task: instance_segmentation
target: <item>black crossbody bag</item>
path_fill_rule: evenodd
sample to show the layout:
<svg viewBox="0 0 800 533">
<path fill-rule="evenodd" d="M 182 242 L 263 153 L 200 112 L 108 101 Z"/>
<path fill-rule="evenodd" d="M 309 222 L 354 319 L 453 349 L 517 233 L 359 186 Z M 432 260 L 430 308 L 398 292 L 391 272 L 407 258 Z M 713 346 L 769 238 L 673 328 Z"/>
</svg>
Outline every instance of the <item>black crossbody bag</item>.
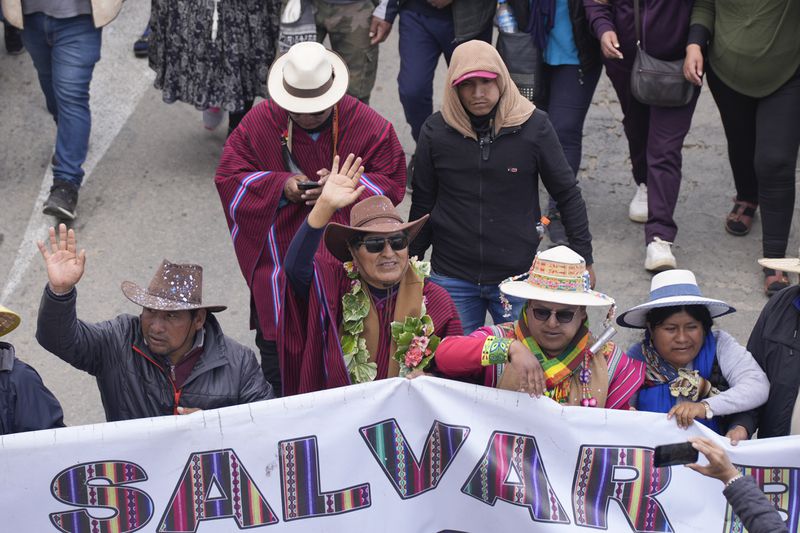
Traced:
<svg viewBox="0 0 800 533">
<path fill-rule="evenodd" d="M 633 0 L 634 8 L 637 45 L 636 54 L 631 75 L 631 93 L 636 100 L 647 105 L 666 107 L 680 107 L 688 104 L 694 95 L 695 87 L 684 78 L 683 71 L 684 60 L 666 61 L 657 59 L 645 53 L 641 47 L 641 22 L 639 0 Z"/>
</svg>

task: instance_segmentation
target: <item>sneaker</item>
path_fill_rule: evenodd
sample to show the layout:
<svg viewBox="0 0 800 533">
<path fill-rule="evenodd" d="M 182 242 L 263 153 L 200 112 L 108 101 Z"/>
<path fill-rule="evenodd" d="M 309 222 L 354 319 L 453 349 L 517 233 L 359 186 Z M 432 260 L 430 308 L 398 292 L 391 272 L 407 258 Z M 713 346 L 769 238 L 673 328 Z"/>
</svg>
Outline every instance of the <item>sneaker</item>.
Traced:
<svg viewBox="0 0 800 533">
<path fill-rule="evenodd" d="M 202 112 L 203 119 L 203 123 L 206 130 L 212 131 L 216 129 L 221 123 L 224 117 L 224 113 L 222 111 L 219 107 L 210 107 Z"/>
<path fill-rule="evenodd" d="M 140 38 L 135 41 L 133 46 L 133 50 L 135 57 L 143 58 L 148 57 L 149 49 L 149 41 L 150 29 L 148 25 L 144 31 Z"/>
<path fill-rule="evenodd" d="M 656 237 L 647 246 L 646 250 L 645 269 L 652 272 L 659 272 L 676 268 L 676 260 L 671 251 L 672 243 Z"/>
<path fill-rule="evenodd" d="M 547 235 L 553 246 L 565 245 L 565 246 L 569 244 L 565 228 L 560 218 L 560 214 L 556 209 L 548 213 L 547 217 L 550 221 L 546 226 Z"/>
<path fill-rule="evenodd" d="M 5 49 L 9 55 L 18 55 L 24 52 L 24 46 L 21 37 L 21 31 L 15 27 L 6 23 L 4 26 L 4 33 Z"/>
<path fill-rule="evenodd" d="M 61 219 L 74 220 L 76 216 L 76 206 L 78 198 L 78 187 L 68 182 L 61 180 L 55 180 L 50 190 L 50 195 L 44 204 L 43 213 Z"/>
<path fill-rule="evenodd" d="M 635 194 L 629 205 L 629 220 L 639 223 L 646 223 L 648 218 L 648 211 L 647 188 L 647 184 L 639 184 Z"/>
</svg>

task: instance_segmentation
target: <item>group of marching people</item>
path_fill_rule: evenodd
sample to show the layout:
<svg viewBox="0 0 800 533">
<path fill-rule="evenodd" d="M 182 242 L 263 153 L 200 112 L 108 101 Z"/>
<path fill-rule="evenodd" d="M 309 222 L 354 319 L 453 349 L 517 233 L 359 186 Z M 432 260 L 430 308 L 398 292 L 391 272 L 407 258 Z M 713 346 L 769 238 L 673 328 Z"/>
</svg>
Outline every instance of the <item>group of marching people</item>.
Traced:
<svg viewBox="0 0 800 533">
<path fill-rule="evenodd" d="M 202 302 L 202 266 L 163 262 L 147 288 L 126 281 L 121 287 L 126 297 L 143 309 L 138 317 L 126 315 L 98 324 L 88 324 L 76 318 L 76 286 L 84 271 L 86 253 L 78 250 L 74 230 L 61 226 L 39 247 L 49 272 L 38 318 L 37 338 L 44 348 L 97 378 L 108 420 L 176 414 L 400 376 L 433 375 L 548 397 L 564 405 L 664 412 L 684 428 L 695 420 L 736 441 L 749 438 L 758 428 L 760 437 L 789 434 L 800 369 L 792 368 L 795 337 L 790 325 L 800 323 L 800 297 L 797 286 L 786 289 L 767 304 L 746 348 L 724 331 L 712 329 L 713 319 L 735 311 L 725 302 L 703 296 L 691 271 L 670 269 L 653 277 L 649 299 L 617 316 L 616 325 L 643 330 L 642 340 L 626 350 L 611 341 L 614 299 L 596 291 L 587 216 L 581 194 L 545 114 L 520 95 L 493 47 L 474 40 L 455 49 L 442 111 L 426 120 L 419 145 L 410 222 L 404 220 L 395 207 L 403 195 L 405 163 L 392 125 L 360 101 L 346 95 L 347 68 L 337 55 L 314 43 L 299 43 L 273 65 L 269 82 L 271 98 L 249 112 L 226 145 L 215 179 L 227 216 L 239 264 L 251 289 L 251 316 L 261 354 L 261 372 L 251 351 L 224 335 L 214 314 L 226 308 Z M 570 244 L 537 252 L 538 184 L 519 178 L 538 175 L 563 212 Z M 586 308 L 610 308 L 602 332 L 592 334 Z M 42 383 L 4 344 L 4 369 L 27 368 L 28 381 Z M 800 260 L 763 260 L 766 267 L 800 271 Z M 4 308 L 3 334 L 13 329 L 19 318 Z M 61 424 L 60 411 L 51 410 L 42 426 Z M 418 259 L 433 244 L 432 264 Z M 494 317 L 494 326 L 482 325 L 487 310 Z M 468 289 L 455 283 L 477 287 L 479 294 L 464 296 Z M 58 406 L 49 393 L 39 395 L 51 407 Z M 492 155 L 501 153 L 506 169 L 499 168 Z M 481 320 L 472 320 L 477 304 Z"/>
<path fill-rule="evenodd" d="M 250 322 L 261 357 L 224 334 L 214 314 L 226 308 L 202 301 L 202 266 L 163 261 L 147 287 L 124 281 L 121 292 L 142 311 L 94 324 L 77 319 L 77 285 L 84 273 L 86 256 L 65 224 L 50 230 L 49 240 L 38 244 L 49 275 L 39 309 L 36 339 L 47 351 L 97 378 L 107 421 L 174 415 L 396 377 L 437 376 L 549 398 L 562 405 L 664 413 L 684 429 L 696 421 L 733 441 L 787 435 L 798 407 L 800 287 L 790 285 L 786 273 L 800 273 L 800 259 L 784 259 L 790 224 L 797 148 L 798 72 L 800 49 L 787 35 L 797 6 L 772 14 L 773 44 L 791 60 L 762 64 L 769 86 L 749 79 L 721 40 L 730 14 L 723 2 L 697 1 L 689 19 L 689 3 L 653 2 L 652 11 L 665 17 L 680 7 L 685 32 L 644 30 L 644 44 L 667 56 L 687 42 L 685 77 L 701 84 L 705 47 L 710 46 L 710 80 L 729 142 L 738 192 L 725 229 L 735 235 L 747 234 L 760 198 L 764 223 L 765 291 L 774 295 L 762 312 L 745 348 L 723 330 L 713 328 L 714 319 L 736 311 L 724 301 L 703 296 L 693 272 L 678 269 L 668 246 L 678 230 L 672 219 L 680 181 L 680 150 L 698 94 L 683 109 L 664 110 L 637 104 L 627 90 L 635 41 L 626 29 L 635 22 L 621 2 L 535 2 L 528 30 L 550 21 L 542 45 L 582 29 L 594 35 L 622 104 L 638 193 L 630 207 L 632 219 L 646 222 L 647 270 L 656 271 L 647 300 L 617 315 L 613 298 L 595 290 L 596 275 L 586 206 L 576 179 L 581 147 L 569 146 L 558 113 L 560 92 L 578 98 L 571 89 L 556 90 L 563 60 L 578 56 L 593 68 L 576 72 L 594 88 L 601 68 L 577 49 L 546 53 L 553 90 L 545 101 L 555 119 L 520 93 L 496 49 L 483 40 L 468 40 L 451 51 L 442 108 L 415 129 L 416 150 L 410 170 L 392 124 L 348 91 L 350 80 L 346 61 L 317 42 L 298 42 L 272 64 L 267 79 L 268 99 L 255 105 L 230 132 L 215 177 L 239 266 L 250 290 Z M 61 407 L 34 370 L 16 358 L 11 343 L 0 344 L 0 434 L 63 426 Z M 539 179 L 550 197 L 550 213 L 564 232 L 555 247 L 541 251 Z M 626 349 L 611 341 L 614 324 L 643 331 L 641 340 Z M 0 336 L 14 330 L 21 317 L 0 306 Z M 396 210 L 406 191 L 408 171 L 414 193 L 408 222 Z M 588 309 L 608 309 L 603 327 L 591 331 Z M 752 124 L 732 119 L 730 107 L 747 108 Z M 791 104 L 777 117 L 773 100 Z M 791 176 L 792 195 L 782 192 L 786 174 Z M 767 167 L 774 171 L 772 181 L 759 175 Z M 574 117 L 580 131 L 586 109 Z M 487 312 L 495 324 L 484 325 Z"/>
</svg>

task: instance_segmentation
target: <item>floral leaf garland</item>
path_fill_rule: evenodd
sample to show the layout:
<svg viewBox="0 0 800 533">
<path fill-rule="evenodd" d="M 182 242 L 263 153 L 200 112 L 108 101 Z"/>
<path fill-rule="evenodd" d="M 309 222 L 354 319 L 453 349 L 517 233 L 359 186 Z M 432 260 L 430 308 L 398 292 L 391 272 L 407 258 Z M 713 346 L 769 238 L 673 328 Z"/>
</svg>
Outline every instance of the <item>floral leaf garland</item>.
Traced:
<svg viewBox="0 0 800 533">
<path fill-rule="evenodd" d="M 370 310 L 370 301 L 352 261 L 348 261 L 343 264 L 347 274 L 351 281 L 351 288 L 349 292 L 344 294 L 342 298 L 343 320 L 343 333 L 340 339 L 345 362 L 350 376 L 351 382 L 355 384 L 373 381 L 377 375 L 377 364 L 369 361 L 370 355 L 366 347 L 366 341 L 361 335 L 364 330 L 364 321 Z"/>
<path fill-rule="evenodd" d="M 391 323 L 391 334 L 397 348 L 393 356 L 400 366 L 399 376 L 403 377 L 415 370 L 424 370 L 430 363 L 434 357 L 436 349 L 440 342 L 440 338 L 434 334 L 434 325 L 432 319 L 426 312 L 426 297 L 422 298 L 421 317 L 406 317 L 403 323 L 395 321 Z M 430 263 L 414 259 L 410 260 L 410 265 L 421 280 L 430 276 Z"/>
<path fill-rule="evenodd" d="M 362 336 L 364 329 L 364 321 L 369 313 L 370 305 L 369 297 L 351 260 L 342 264 L 351 283 L 351 290 L 342 296 L 343 333 L 340 340 L 346 366 L 353 384 L 374 381 L 377 375 L 377 364 L 369 361 L 370 357 L 365 340 Z M 440 341 L 438 336 L 433 335 L 434 327 L 431 317 L 427 315 L 424 296 L 421 311 L 422 317 L 407 317 L 403 323 L 392 322 L 391 331 L 397 350 L 393 356 L 400 366 L 400 375 L 404 376 L 416 369 L 422 370 L 428 366 Z M 430 263 L 411 258 L 409 265 L 422 281 L 431 275 Z"/>
</svg>

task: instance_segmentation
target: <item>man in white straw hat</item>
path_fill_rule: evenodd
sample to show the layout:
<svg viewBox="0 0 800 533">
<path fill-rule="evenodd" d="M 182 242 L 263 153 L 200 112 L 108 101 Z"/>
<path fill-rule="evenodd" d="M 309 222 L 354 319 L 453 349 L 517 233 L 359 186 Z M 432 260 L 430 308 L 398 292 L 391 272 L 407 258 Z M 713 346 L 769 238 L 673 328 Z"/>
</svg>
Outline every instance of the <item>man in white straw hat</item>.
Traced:
<svg viewBox="0 0 800 533">
<path fill-rule="evenodd" d="M 213 313 L 224 311 L 225 307 L 202 302 L 202 266 L 190 264 L 177 264 L 164 260 L 146 288 L 128 281 L 122 283 L 122 292 L 128 299 L 142 308 L 139 317 L 123 314 L 108 321 L 92 324 L 78 320 L 76 310 L 77 292 L 75 287 L 85 271 L 85 250 L 77 251 L 75 232 L 61 223 L 58 238 L 52 226 L 49 231 L 49 247 L 40 241 L 38 245 L 45 262 L 48 279 L 40 305 L 36 338 L 43 347 L 71 365 L 96 377 L 107 420 L 112 421 L 176 414 L 187 414 L 196 410 L 217 408 L 274 398 L 271 388 L 264 379 L 253 352 L 225 335 Z"/>
<path fill-rule="evenodd" d="M 565 246 L 560 246 L 537 253 L 525 280 L 507 281 L 499 287 L 503 294 L 527 300 L 516 321 L 488 327 L 483 327 L 464 337 L 446 337 L 439 346 L 435 358 L 437 368 L 446 376 L 474 381 L 489 386 L 527 392 L 534 395 L 543 394 L 562 404 L 621 409 L 629 409 L 629 400 L 638 389 L 644 377 L 644 365 L 627 357 L 610 339 L 613 330 L 608 328 L 598 340 L 590 333 L 586 308 L 614 306 L 613 299 L 590 288 L 589 274 L 582 257 Z"/>
<path fill-rule="evenodd" d="M 280 396 L 280 374 L 277 351 L 277 327 L 281 312 L 281 299 L 286 283 L 282 263 L 292 238 L 311 210 L 319 195 L 336 154 L 346 157 L 350 153 L 361 157 L 365 170 L 360 182 L 365 188 L 360 199 L 384 194 L 396 206 L 404 197 L 406 176 L 405 156 L 391 123 L 367 106 L 345 93 L 348 86 L 348 68 L 339 56 L 314 41 L 295 44 L 272 64 L 268 79 L 269 99 L 254 107 L 227 141 L 215 178 L 241 271 L 251 291 L 251 328 L 257 329 L 256 342 L 260 349 L 265 375 Z M 350 207 L 336 212 L 333 222 L 348 222 Z M 328 258 L 333 258 L 323 247 L 319 252 Z"/>
<path fill-rule="evenodd" d="M 800 285 L 791 285 L 772 296 L 763 309 L 751 333 L 747 347 L 770 381 L 771 385 L 769 396 L 766 403 L 758 409 L 749 411 L 741 421 L 751 435 L 757 429 L 759 438 L 800 434 L 800 359 Z M 763 258 L 758 261 L 762 267 L 786 273 L 800 274 L 800 258 Z"/>
<path fill-rule="evenodd" d="M 14 346 L 7 342 L 0 342 L 0 436 L 14 433 L 54 428 L 64 426 L 62 409 L 57 399 L 43 383 L 41 378 L 34 368 L 16 358 Z M 0 337 L 6 336 L 20 324 L 20 316 L 0 304 Z"/>
<path fill-rule="evenodd" d="M 726 435 L 735 443 L 750 437 L 739 419 L 742 412 L 758 407 L 766 401 L 770 385 L 766 377 L 747 350 L 725 331 L 712 329 L 713 319 L 735 312 L 734 308 L 723 301 L 703 296 L 692 271 L 676 269 L 659 273 L 652 278 L 648 301 L 626 311 L 617 318 L 618 325 L 645 330 L 643 340 L 632 345 L 627 352 L 631 358 L 646 364 L 646 378 L 635 400 L 636 408 L 643 411 L 666 413 L 668 418 L 674 418 L 680 427 L 686 428 L 696 420 L 722 435 Z"/>
</svg>

